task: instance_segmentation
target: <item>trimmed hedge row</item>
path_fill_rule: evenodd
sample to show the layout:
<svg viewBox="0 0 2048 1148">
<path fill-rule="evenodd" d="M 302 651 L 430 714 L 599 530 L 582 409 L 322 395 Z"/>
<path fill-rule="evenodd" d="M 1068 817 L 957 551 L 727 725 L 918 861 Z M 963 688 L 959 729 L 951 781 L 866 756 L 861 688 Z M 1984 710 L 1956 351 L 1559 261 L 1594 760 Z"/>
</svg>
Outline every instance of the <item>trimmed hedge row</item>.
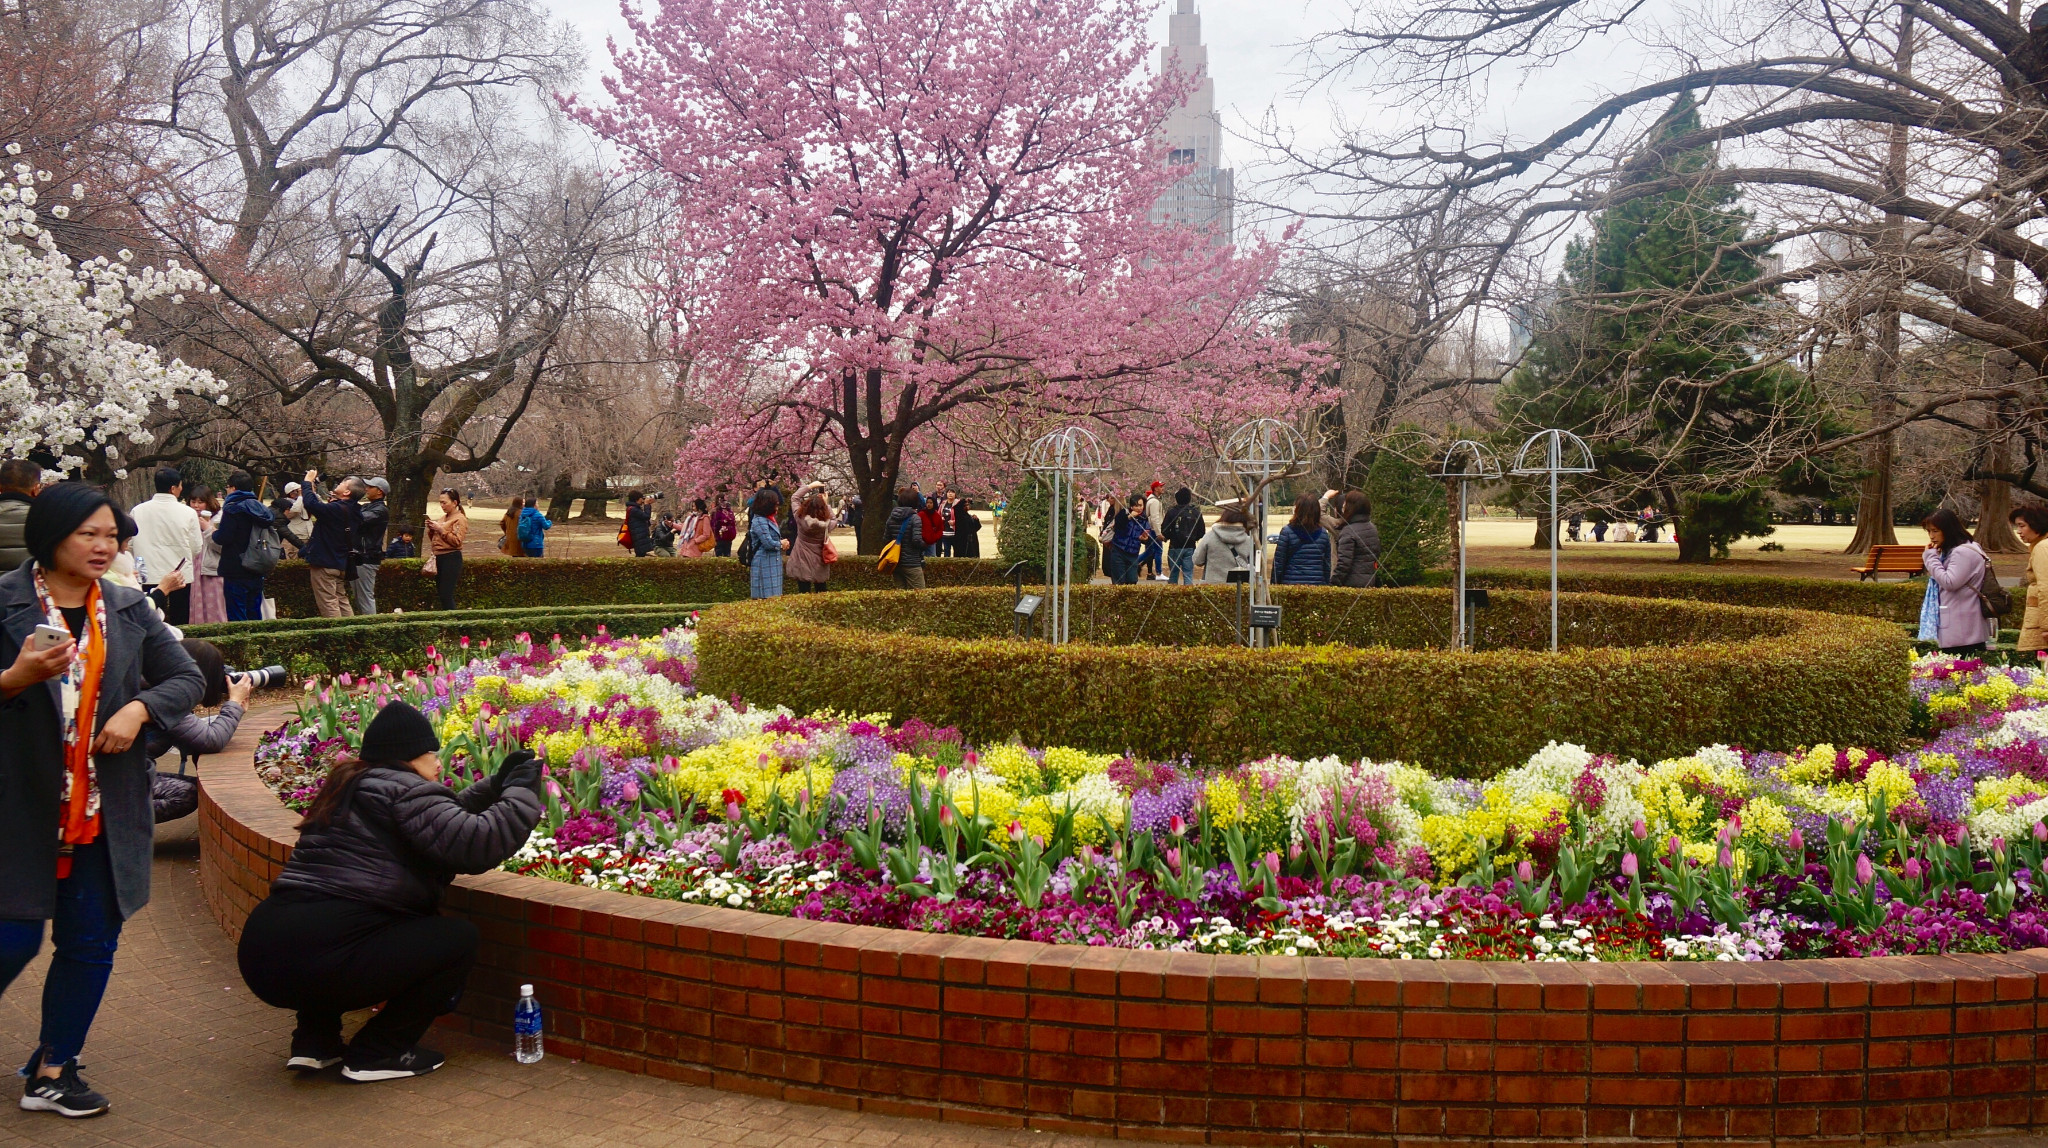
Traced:
<svg viewBox="0 0 2048 1148">
<path fill-rule="evenodd" d="M 747 571 L 734 560 L 714 558 L 686 559 L 512 559 L 483 556 L 466 558 L 461 598 L 467 609 L 549 608 L 565 600 L 611 604 L 739 601 L 748 598 Z M 1560 576 L 1563 591 L 1778 608 L 1792 608 L 1918 622 L 1923 581 L 1875 583 L 1690 572 L 1664 573 L 1579 573 Z M 382 610 L 427 611 L 436 607 L 433 577 L 420 573 L 418 560 L 383 562 L 379 575 L 379 605 Z M 927 581 L 933 587 L 1005 584 L 1005 565 L 1000 559 L 930 559 L 926 561 Z M 283 562 L 265 584 L 284 617 L 310 617 L 314 610 L 304 563 Z M 1547 590 L 1548 572 L 1477 568 L 1468 572 L 1468 586 L 1500 590 Z M 875 573 L 873 557 L 846 555 L 834 566 L 833 589 L 888 589 L 892 578 Z M 1452 584 L 1448 572 L 1427 574 L 1423 585 L 1442 588 Z M 2020 608 L 2017 602 L 2008 622 L 2017 625 Z"/>
<path fill-rule="evenodd" d="M 1221 587 L 1077 587 L 1074 592 L 1075 645 L 1059 648 L 1007 638 L 1010 594 L 998 589 L 951 589 L 916 595 L 793 596 L 727 607 L 704 616 L 698 631 L 699 685 L 706 692 L 807 711 L 878 712 L 959 726 L 974 740 L 1021 740 L 1226 765 L 1275 753 L 1401 759 L 1462 776 L 1485 776 L 1522 761 L 1552 739 L 1651 761 L 1719 742 L 1776 750 L 1823 742 L 1890 747 L 1907 728 L 1909 644 L 1894 625 L 1876 619 L 1579 594 L 1560 603 L 1570 647 L 1556 656 L 1531 648 L 1547 642 L 1547 597 L 1505 590 L 1481 619 L 1478 653 L 1429 648 L 1447 628 L 1448 594 L 1415 588 L 1364 595 L 1331 588 L 1277 588 L 1283 646 L 1269 651 L 1208 643 L 1229 641 L 1232 599 Z"/>
<path fill-rule="evenodd" d="M 1652 573 L 1560 573 L 1559 590 L 1636 597 L 1681 599 L 1739 606 L 1800 609 L 1881 618 L 1897 622 L 1918 623 L 1925 585 L 1924 580 L 1881 582 L 1788 578 L 1761 575 L 1690 572 Z M 1548 591 L 1548 571 L 1475 568 L 1468 571 L 1467 586 L 1490 589 Z M 1436 570 L 1425 577 L 1424 585 L 1447 588 L 1454 583 L 1451 574 Z M 2023 595 L 2014 595 L 2014 606 L 2005 619 L 2016 626 L 2024 609 Z"/>
<path fill-rule="evenodd" d="M 453 652 L 463 637 L 502 643 L 524 632 L 544 641 L 548 636 L 582 637 L 596 634 L 601 627 L 618 634 L 652 634 L 680 624 L 709 604 L 665 603 L 379 615 L 368 618 L 314 618 L 188 626 L 183 633 L 215 643 L 229 664 L 241 668 L 281 663 L 298 680 L 318 674 L 362 673 L 373 663 L 389 669 L 419 668 L 427 664 L 426 648 L 433 644 Z"/>
<path fill-rule="evenodd" d="M 553 608 L 564 602 L 623 604 L 703 603 L 744 600 L 749 596 L 748 571 L 731 558 L 664 559 L 660 558 L 514 559 L 497 556 L 466 556 L 458 600 L 465 609 Z M 378 581 L 379 611 L 423 612 L 436 610 L 437 595 L 433 576 L 420 572 L 420 560 L 390 560 L 380 565 Z M 305 563 L 295 560 L 281 563 L 265 581 L 265 594 L 276 599 L 280 617 L 310 617 L 316 613 Z M 1003 585 L 1006 566 L 996 559 L 927 559 L 925 566 L 930 586 Z M 843 555 L 833 568 L 831 586 L 836 589 L 892 589 L 893 576 L 876 573 L 873 556 Z"/>
</svg>

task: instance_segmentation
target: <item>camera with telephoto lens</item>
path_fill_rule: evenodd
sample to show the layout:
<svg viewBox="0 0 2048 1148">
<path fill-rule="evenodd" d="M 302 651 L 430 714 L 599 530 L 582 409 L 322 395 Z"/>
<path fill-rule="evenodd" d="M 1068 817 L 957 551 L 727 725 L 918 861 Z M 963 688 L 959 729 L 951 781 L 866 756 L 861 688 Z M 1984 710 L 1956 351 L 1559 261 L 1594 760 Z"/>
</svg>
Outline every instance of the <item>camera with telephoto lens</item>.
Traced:
<svg viewBox="0 0 2048 1148">
<path fill-rule="evenodd" d="M 253 689 L 264 689 L 276 685 L 284 685 L 287 680 L 287 671 L 283 666 L 273 665 L 251 670 L 241 671 L 231 666 L 225 667 L 226 675 L 231 678 L 239 676 L 246 678 Z"/>
</svg>

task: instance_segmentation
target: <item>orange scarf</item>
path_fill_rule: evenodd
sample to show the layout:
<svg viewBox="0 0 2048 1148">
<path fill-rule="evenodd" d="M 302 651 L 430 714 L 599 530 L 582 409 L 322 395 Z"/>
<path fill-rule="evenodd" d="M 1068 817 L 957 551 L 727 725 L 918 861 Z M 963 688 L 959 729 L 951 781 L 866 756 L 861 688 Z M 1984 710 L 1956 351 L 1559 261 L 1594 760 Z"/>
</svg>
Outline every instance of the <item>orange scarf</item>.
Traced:
<svg viewBox="0 0 2048 1148">
<path fill-rule="evenodd" d="M 96 713 L 105 667 L 104 607 L 98 582 L 91 584 L 85 605 L 86 631 L 64 676 L 60 679 L 61 721 L 64 738 L 64 772 L 60 794 L 59 852 L 56 875 L 60 880 L 69 876 L 74 848 L 97 840 L 100 830 L 100 798 L 92 749 L 96 728 Z M 50 601 L 38 570 L 36 584 L 52 626 L 64 626 L 61 612 Z"/>
</svg>

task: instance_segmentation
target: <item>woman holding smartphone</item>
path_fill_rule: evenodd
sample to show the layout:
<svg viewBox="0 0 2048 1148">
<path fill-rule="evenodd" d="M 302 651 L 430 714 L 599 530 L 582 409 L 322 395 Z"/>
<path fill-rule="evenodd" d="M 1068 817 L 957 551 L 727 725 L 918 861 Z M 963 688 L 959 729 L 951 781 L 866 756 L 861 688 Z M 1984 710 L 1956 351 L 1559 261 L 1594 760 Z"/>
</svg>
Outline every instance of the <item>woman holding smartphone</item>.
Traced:
<svg viewBox="0 0 2048 1148">
<path fill-rule="evenodd" d="M 100 490 L 77 482 L 45 487 L 31 505 L 23 530 L 32 561 L 0 578 L 0 758 L 0 959 L 1 993 L 39 951 L 45 922 L 50 920 L 55 951 L 43 990 L 40 1040 L 27 1060 L 22 1108 L 73 1117 L 97 1116 L 109 1103 L 78 1076 L 77 1060 L 105 990 L 122 923 L 148 901 L 154 819 L 150 796 L 151 767 L 138 737 L 147 721 L 169 728 L 190 711 L 206 689 L 200 672 L 141 594 L 103 578 L 135 526 Z"/>
</svg>

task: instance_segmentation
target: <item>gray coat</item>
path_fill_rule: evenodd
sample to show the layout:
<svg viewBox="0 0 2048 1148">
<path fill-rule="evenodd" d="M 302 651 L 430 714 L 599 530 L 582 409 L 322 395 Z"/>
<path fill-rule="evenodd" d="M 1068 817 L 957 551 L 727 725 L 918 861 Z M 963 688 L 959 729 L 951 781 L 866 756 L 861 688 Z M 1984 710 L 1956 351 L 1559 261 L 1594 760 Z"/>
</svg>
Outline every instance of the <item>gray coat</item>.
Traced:
<svg viewBox="0 0 2048 1148">
<path fill-rule="evenodd" d="M 60 791 L 63 767 L 58 684 L 52 681 L 29 688 L 0 705 L 0 919 L 49 919 L 55 905 Z M 200 701 L 206 687 L 201 673 L 141 593 L 102 580 L 100 590 L 106 604 L 108 651 L 97 711 L 98 726 L 131 701 L 142 700 L 155 724 L 173 727 Z M 140 736 L 127 752 L 97 757 L 97 774 L 101 797 L 101 833 L 108 846 L 119 909 L 124 919 L 139 911 L 149 899 L 154 822 L 151 794 L 152 767 Z M 0 665 L 12 665 L 23 643 L 45 619 L 37 606 L 30 566 L 0 576 Z"/>
<path fill-rule="evenodd" d="M 1337 555 L 1331 585 L 1367 588 L 1374 585 L 1380 552 L 1380 538 L 1376 527 L 1369 519 L 1346 523 L 1339 531 L 1337 537 Z"/>
<path fill-rule="evenodd" d="M 13 492 L 0 493 L 0 573 L 9 572 L 21 566 L 30 557 L 25 545 L 25 523 L 31 501 L 27 496 Z"/>
</svg>

